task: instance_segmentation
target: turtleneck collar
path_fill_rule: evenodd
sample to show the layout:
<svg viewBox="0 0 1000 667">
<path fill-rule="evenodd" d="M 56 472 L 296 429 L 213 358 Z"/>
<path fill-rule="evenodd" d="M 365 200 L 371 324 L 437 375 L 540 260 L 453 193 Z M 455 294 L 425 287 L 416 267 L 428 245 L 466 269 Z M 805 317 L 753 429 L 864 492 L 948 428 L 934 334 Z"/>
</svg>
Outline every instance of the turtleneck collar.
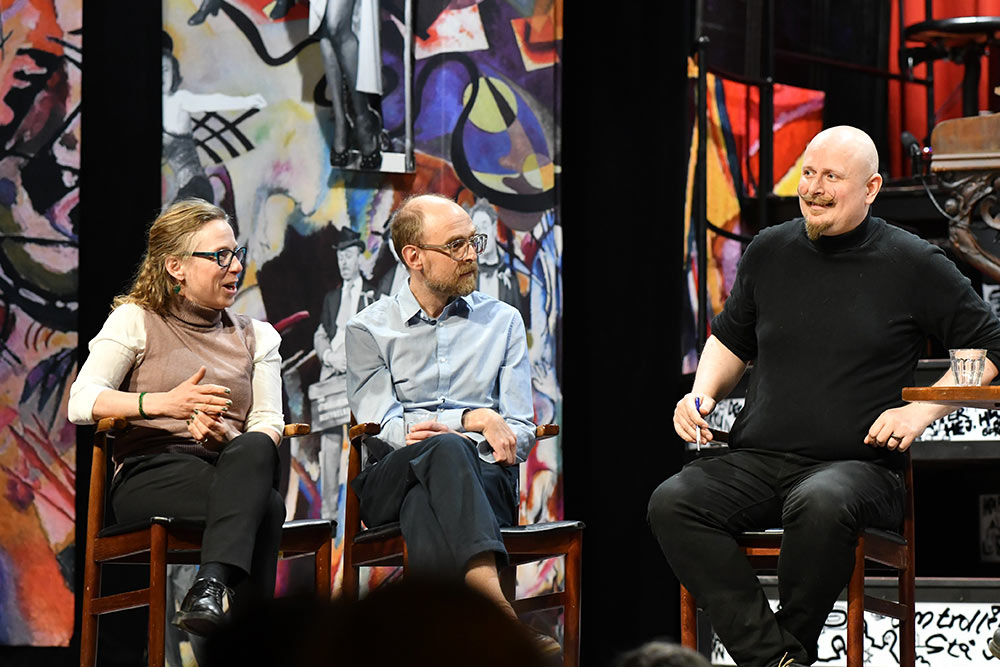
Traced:
<svg viewBox="0 0 1000 667">
<path fill-rule="evenodd" d="M 828 236 L 822 236 L 815 241 L 810 241 L 815 248 L 823 252 L 840 252 L 859 247 L 866 242 L 874 226 L 871 222 L 870 208 L 864 219 L 857 227 L 840 235 Z M 803 223 L 803 235 L 805 235 L 804 222 Z"/>
<path fill-rule="evenodd" d="M 210 328 L 218 325 L 221 321 L 223 311 L 201 306 L 184 297 L 170 299 L 167 308 L 169 314 L 184 323 L 199 328 Z"/>
</svg>

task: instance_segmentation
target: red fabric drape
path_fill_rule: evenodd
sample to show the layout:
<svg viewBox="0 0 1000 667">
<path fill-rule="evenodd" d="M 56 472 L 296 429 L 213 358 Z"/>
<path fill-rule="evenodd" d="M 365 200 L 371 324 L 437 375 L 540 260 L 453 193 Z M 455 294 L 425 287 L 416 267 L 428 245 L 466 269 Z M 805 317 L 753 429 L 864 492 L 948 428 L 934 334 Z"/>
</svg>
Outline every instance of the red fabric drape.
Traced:
<svg viewBox="0 0 1000 667">
<path fill-rule="evenodd" d="M 927 133 L 926 118 L 926 88 L 921 85 L 891 81 L 889 85 L 889 138 L 892 176 L 909 175 L 909 168 L 903 164 L 902 148 L 899 139 L 902 131 L 907 130 L 922 141 Z M 962 115 L 961 92 L 963 69 L 961 65 L 944 59 L 933 62 L 933 68 L 937 122 Z M 936 19 L 967 16 L 1000 16 L 1000 0 L 934 0 L 931 17 Z M 990 87 L 990 57 L 983 58 L 980 86 L 980 109 L 1000 109 L 1000 101 Z M 898 29 L 898 2 L 891 0 L 891 24 L 889 50 L 889 70 L 899 73 L 897 52 L 900 48 Z M 904 0 L 903 25 L 908 26 L 925 20 L 925 0 Z M 926 64 L 916 67 L 916 76 L 923 79 L 926 74 Z M 1000 59 L 994 55 L 993 77 L 997 78 Z"/>
</svg>

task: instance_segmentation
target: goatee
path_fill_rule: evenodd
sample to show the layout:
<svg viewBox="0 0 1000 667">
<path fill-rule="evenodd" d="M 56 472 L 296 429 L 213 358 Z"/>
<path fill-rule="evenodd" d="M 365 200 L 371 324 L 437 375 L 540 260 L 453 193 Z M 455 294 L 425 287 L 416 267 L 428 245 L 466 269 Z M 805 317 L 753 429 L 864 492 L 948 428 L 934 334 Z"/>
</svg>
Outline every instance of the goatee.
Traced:
<svg viewBox="0 0 1000 667">
<path fill-rule="evenodd" d="M 805 230 L 808 238 L 815 243 L 823 234 L 826 231 L 832 226 L 832 222 L 813 223 L 806 219 L 805 224 Z"/>
</svg>

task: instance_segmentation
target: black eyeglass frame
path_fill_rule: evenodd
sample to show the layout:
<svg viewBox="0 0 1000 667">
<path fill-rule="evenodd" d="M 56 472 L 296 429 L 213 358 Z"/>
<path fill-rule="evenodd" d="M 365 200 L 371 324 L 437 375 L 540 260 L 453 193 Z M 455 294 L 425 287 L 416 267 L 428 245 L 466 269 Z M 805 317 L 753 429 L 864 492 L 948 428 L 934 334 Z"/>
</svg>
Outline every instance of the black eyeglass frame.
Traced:
<svg viewBox="0 0 1000 667">
<path fill-rule="evenodd" d="M 210 259 L 214 259 L 220 268 L 224 270 L 228 270 L 232 263 L 233 259 L 238 258 L 242 266 L 245 265 L 245 260 L 248 252 L 247 247 L 243 246 L 235 249 L 223 249 L 212 252 L 202 251 L 190 252 L 191 256 Z M 228 262 L 223 263 L 223 256 L 229 252 L 229 258 Z"/>
<path fill-rule="evenodd" d="M 477 256 L 485 250 L 488 239 L 488 235 L 481 233 L 477 233 L 468 238 L 459 238 L 445 244 L 436 245 L 432 244 L 414 244 L 417 248 L 435 250 L 447 254 L 454 260 L 459 261 L 465 258 L 467 254 L 467 249 L 470 245 Z"/>
</svg>

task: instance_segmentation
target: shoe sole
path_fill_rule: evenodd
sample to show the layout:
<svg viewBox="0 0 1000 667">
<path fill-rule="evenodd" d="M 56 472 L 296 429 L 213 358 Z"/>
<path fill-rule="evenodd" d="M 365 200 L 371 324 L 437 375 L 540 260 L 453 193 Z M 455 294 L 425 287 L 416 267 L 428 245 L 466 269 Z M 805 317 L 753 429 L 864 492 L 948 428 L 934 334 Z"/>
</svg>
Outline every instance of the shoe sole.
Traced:
<svg viewBox="0 0 1000 667">
<path fill-rule="evenodd" d="M 1000 659 L 1000 645 L 997 644 L 994 639 L 990 639 L 988 643 L 989 648 L 994 657 Z"/>
<path fill-rule="evenodd" d="M 197 612 L 184 612 L 178 611 L 174 616 L 171 622 L 177 627 L 188 633 L 203 636 L 208 636 L 217 630 L 219 626 L 219 620 L 216 615 Z"/>
</svg>

